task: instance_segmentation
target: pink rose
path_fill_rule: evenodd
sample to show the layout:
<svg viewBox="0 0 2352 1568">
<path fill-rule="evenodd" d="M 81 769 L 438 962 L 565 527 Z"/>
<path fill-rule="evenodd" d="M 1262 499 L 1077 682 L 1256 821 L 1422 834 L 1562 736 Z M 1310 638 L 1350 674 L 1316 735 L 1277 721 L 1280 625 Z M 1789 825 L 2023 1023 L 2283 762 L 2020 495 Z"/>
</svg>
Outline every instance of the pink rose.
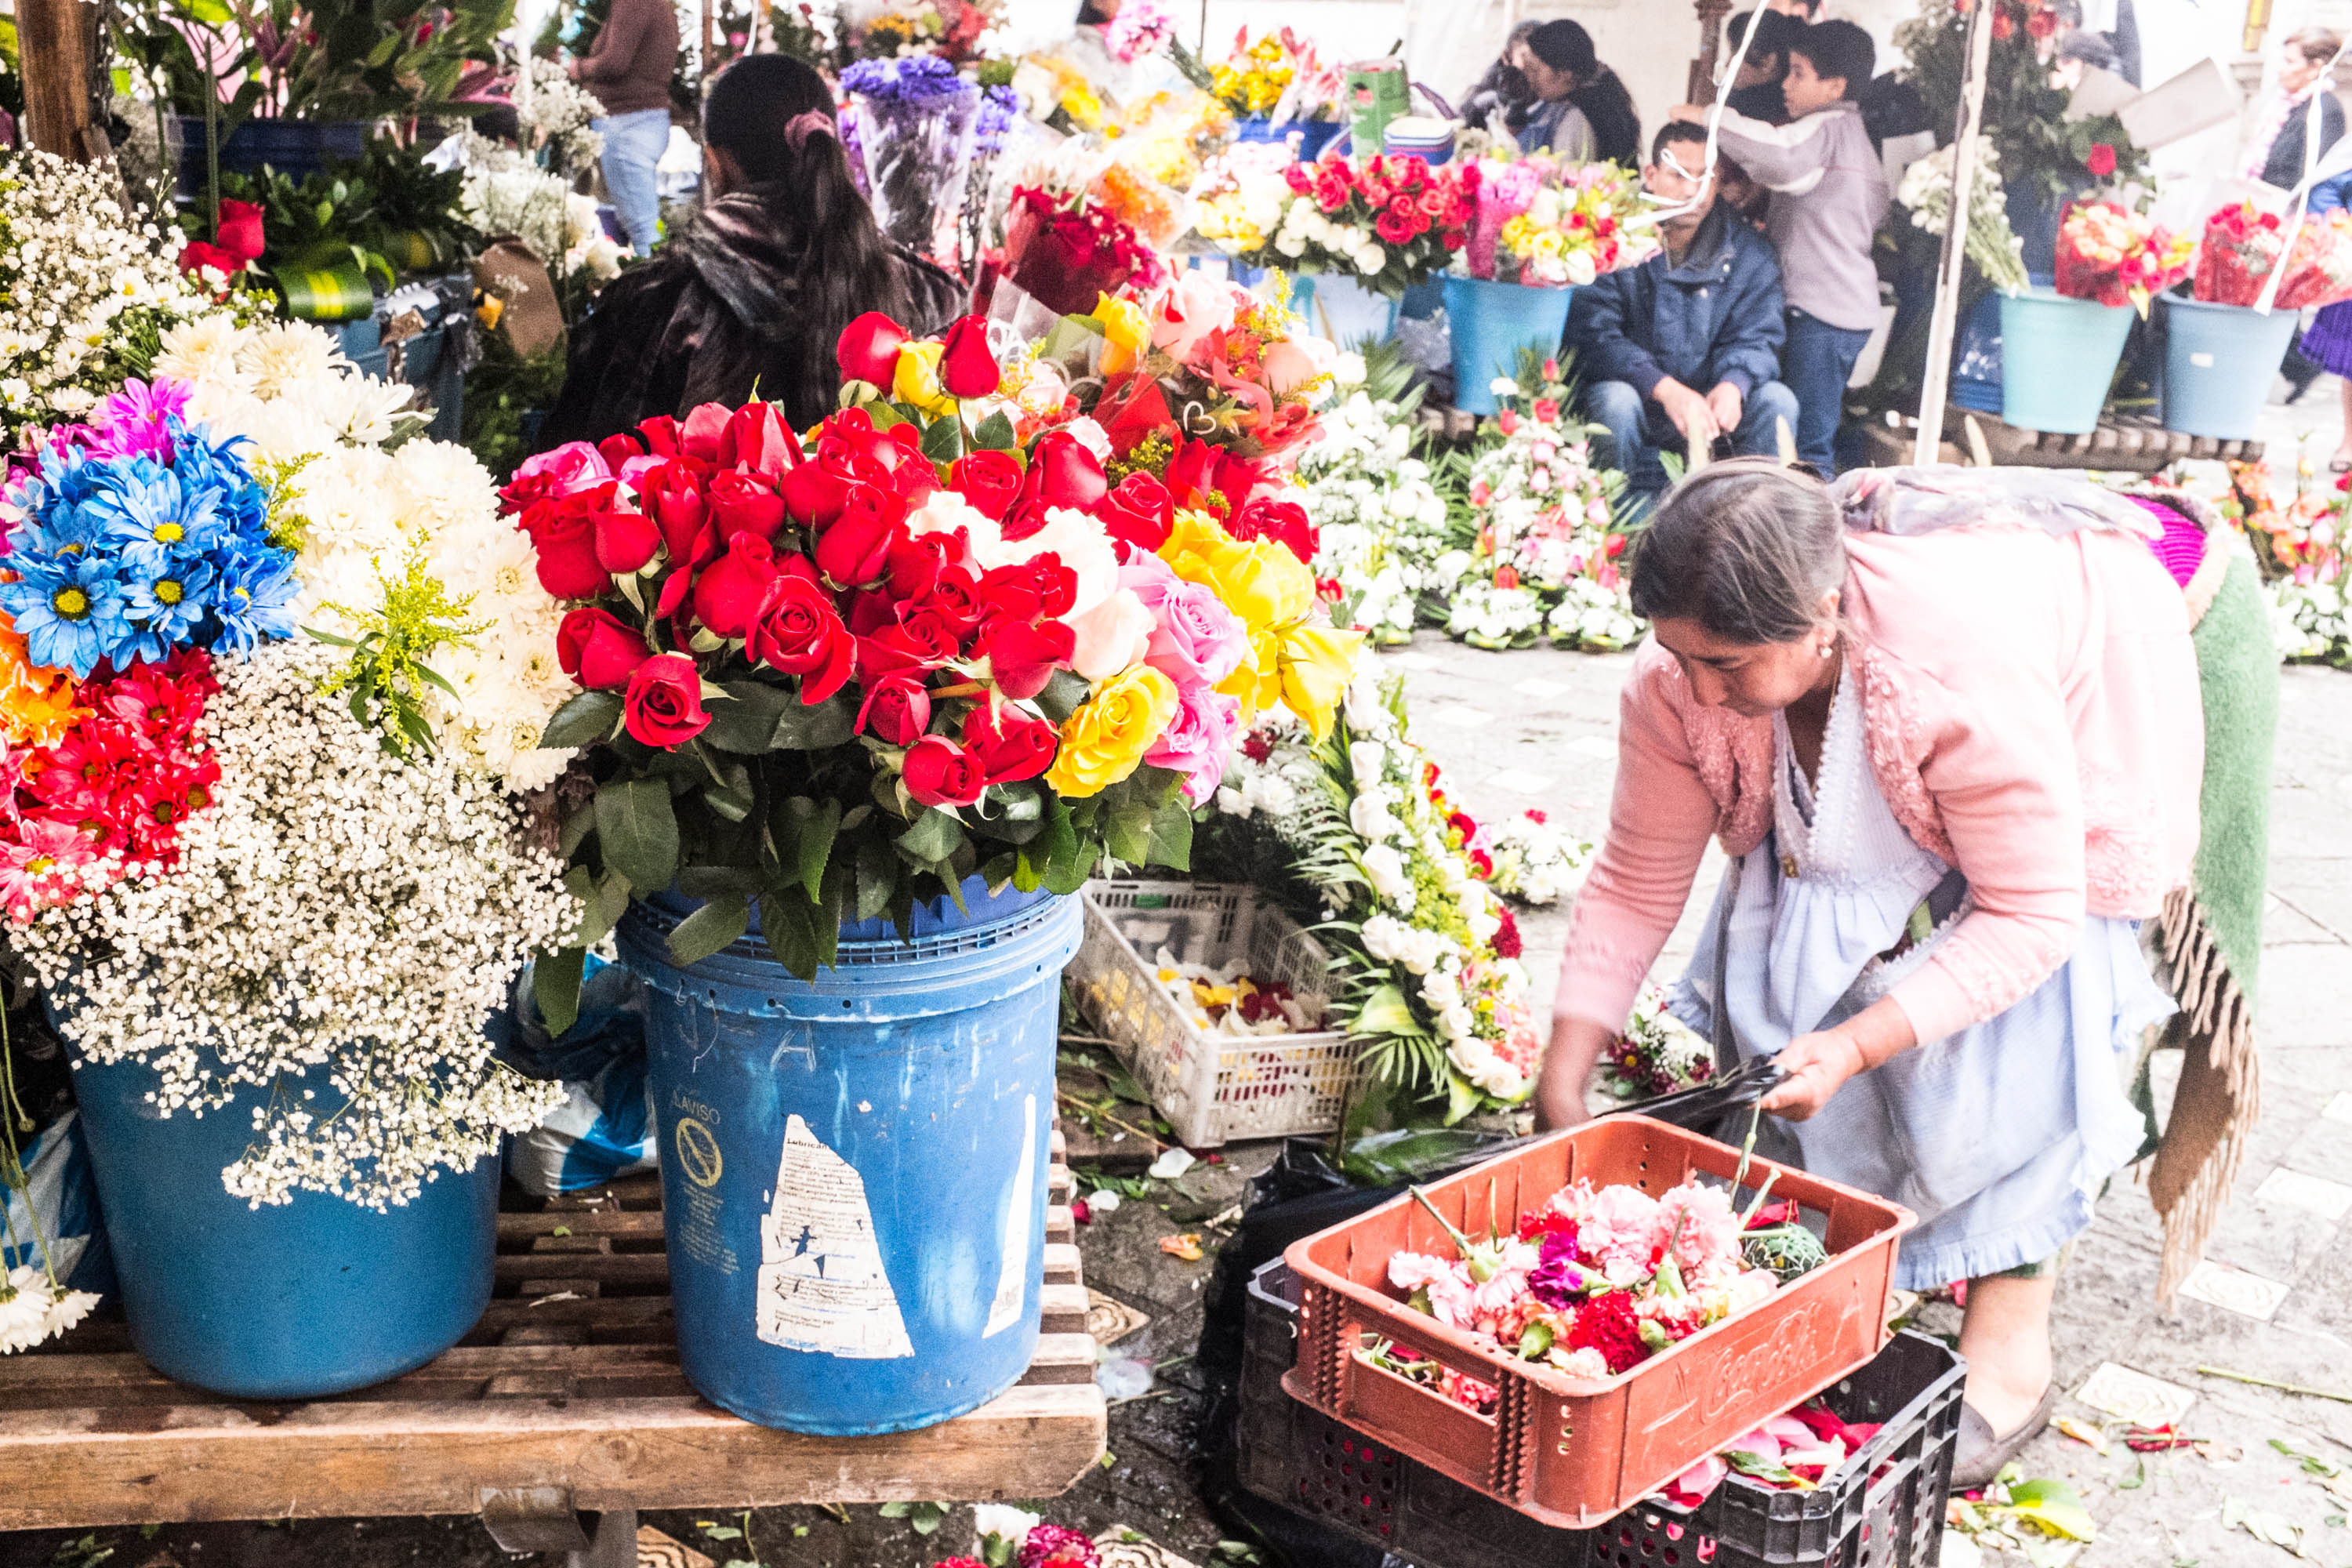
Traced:
<svg viewBox="0 0 2352 1568">
<path fill-rule="evenodd" d="M 514 482 L 517 486 L 534 479 L 541 481 L 529 491 L 534 495 L 567 495 L 593 487 L 614 477 L 599 449 L 584 441 L 574 441 L 523 460 L 516 471 Z"/>
<path fill-rule="evenodd" d="M 1074 638 L 1069 666 L 1090 681 L 1107 679 L 1145 657 L 1157 622 L 1135 594 L 1121 587 L 1083 613 L 1063 617 Z"/>
<path fill-rule="evenodd" d="M 1181 363 L 1186 361 L 1197 346 L 1212 333 L 1232 326 L 1236 304 L 1233 286 L 1200 271 L 1187 271 L 1170 286 L 1158 303 L 1152 331 L 1153 343 Z"/>
<path fill-rule="evenodd" d="M 1180 687 L 1177 714 L 1142 760 L 1149 763 L 1187 775 L 1184 789 L 1185 795 L 1195 805 L 1209 799 L 1219 786 L 1239 722 L 1239 700 L 1202 685 Z"/>
<path fill-rule="evenodd" d="M 1165 562 L 1157 556 L 1137 554 L 1120 570 L 1120 586 L 1131 590 L 1153 616 L 1155 624 L 1144 658 L 1182 689 L 1195 685 L 1218 686 L 1231 675 L 1249 652 L 1246 630 L 1210 587 L 1180 580 Z"/>
<path fill-rule="evenodd" d="M 1277 396 L 1284 395 L 1329 372 L 1336 362 L 1336 349 L 1326 340 L 1306 336 L 1266 346 L 1263 360 L 1265 386 Z"/>
</svg>

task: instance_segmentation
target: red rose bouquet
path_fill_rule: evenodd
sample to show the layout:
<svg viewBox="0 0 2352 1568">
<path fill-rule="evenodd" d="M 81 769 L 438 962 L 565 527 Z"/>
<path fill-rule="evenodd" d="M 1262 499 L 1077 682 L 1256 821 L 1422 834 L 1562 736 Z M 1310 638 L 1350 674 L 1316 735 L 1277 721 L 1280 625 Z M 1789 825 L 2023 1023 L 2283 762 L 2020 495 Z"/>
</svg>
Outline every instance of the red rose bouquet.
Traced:
<svg viewBox="0 0 2352 1568">
<path fill-rule="evenodd" d="M 1443 269 L 1466 242 L 1473 207 L 1453 170 L 1433 170 L 1421 157 L 1376 154 L 1359 166 L 1337 159 L 1268 167 L 1245 145 L 1213 177 L 1195 220 L 1201 233 L 1248 265 L 1358 277 L 1374 291 L 1395 297 Z"/>
<path fill-rule="evenodd" d="M 570 952 L 601 939 L 631 896 L 677 888 L 705 904 L 671 939 L 678 962 L 693 963 L 743 935 L 754 907 L 776 960 L 804 978 L 832 961 L 842 922 L 889 914 L 905 930 L 914 904 L 956 892 L 965 879 L 1074 891 L 1106 855 L 1130 864 L 1187 864 L 1192 807 L 1213 794 L 1234 741 L 1259 710 L 1282 706 L 1326 733 L 1360 637 L 1329 627 L 1288 517 L 1193 512 L 1144 464 L 1106 471 L 1111 446 L 1091 419 L 1040 423 L 1024 444 L 982 321 L 965 317 L 938 341 L 913 341 L 887 318 L 866 316 L 840 340 L 845 408 L 803 434 L 762 402 L 656 419 L 593 448 L 578 443 L 527 463 L 503 494 L 550 592 L 569 604 L 554 651 L 580 689 L 551 721 L 543 744 L 582 747 L 593 790 L 565 826 L 573 883 L 592 908 Z M 541 1005 L 553 1023 L 571 1016 L 578 960 L 541 964 Z"/>
<path fill-rule="evenodd" d="M 2055 288 L 2062 296 L 2092 300 L 2111 307 L 2129 303 L 2145 318 L 2150 298 L 2188 276 L 2196 246 L 2187 235 L 2174 235 L 2146 216 L 2113 203 L 2093 200 L 2072 205 L 2060 226 L 2055 262 Z"/>
<path fill-rule="evenodd" d="M 2261 211 L 2248 201 L 2221 207 L 2208 220 L 2196 269 L 2194 297 L 2201 301 L 2246 306 L 2256 304 L 2284 251 L 2284 272 L 2273 300 L 2273 309 L 2297 310 L 2352 299 L 2352 214 L 2341 209 L 2303 216 L 2288 248 L 2286 222 L 2278 215 Z"/>
<path fill-rule="evenodd" d="M 1168 276 L 1164 263 L 1135 227 L 1088 190 L 1056 192 L 1033 184 L 1015 189 L 1007 216 L 1002 274 L 1058 314 L 1084 314 L 1098 295 L 1154 287 Z"/>
</svg>

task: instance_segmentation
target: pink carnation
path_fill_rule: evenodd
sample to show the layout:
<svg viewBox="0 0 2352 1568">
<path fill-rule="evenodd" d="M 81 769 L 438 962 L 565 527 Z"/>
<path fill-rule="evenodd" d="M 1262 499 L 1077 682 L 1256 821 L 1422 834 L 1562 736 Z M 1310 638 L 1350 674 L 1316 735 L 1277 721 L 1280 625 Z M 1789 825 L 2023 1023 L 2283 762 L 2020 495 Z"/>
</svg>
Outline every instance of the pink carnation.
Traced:
<svg viewBox="0 0 2352 1568">
<path fill-rule="evenodd" d="M 1592 1195 L 1585 1214 L 1578 1217 L 1580 1244 L 1613 1284 L 1630 1284 L 1654 1272 L 1654 1258 L 1665 1240 L 1663 1211 L 1657 1201 L 1628 1185 L 1612 1185 Z"/>
<path fill-rule="evenodd" d="M 1694 1178 L 1669 1191 L 1660 1202 L 1661 1222 L 1666 1235 L 1674 1237 L 1673 1248 L 1676 1261 L 1689 1281 L 1710 1281 L 1737 1272 L 1741 1264 L 1740 1221 L 1725 1190 L 1699 1184 Z"/>
</svg>

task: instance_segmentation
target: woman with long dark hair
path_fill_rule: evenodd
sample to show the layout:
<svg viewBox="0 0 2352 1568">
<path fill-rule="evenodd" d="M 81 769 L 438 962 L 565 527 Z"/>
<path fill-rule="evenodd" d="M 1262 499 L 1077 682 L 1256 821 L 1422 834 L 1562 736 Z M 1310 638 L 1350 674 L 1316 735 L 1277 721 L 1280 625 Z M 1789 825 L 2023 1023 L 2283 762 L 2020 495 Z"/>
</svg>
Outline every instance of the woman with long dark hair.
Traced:
<svg viewBox="0 0 2352 1568">
<path fill-rule="evenodd" d="M 1563 19 L 1547 22 L 1528 35 L 1516 62 L 1539 101 L 1517 139 L 1528 151 L 1549 151 L 1573 160 L 1599 159 L 1634 166 L 1642 161 L 1640 121 L 1628 92 L 1614 72 L 1599 61 L 1590 33 L 1577 22 Z"/>
<path fill-rule="evenodd" d="M 779 405 L 796 426 L 812 425 L 835 409 L 840 382 L 834 349 L 843 327 L 866 310 L 885 311 L 919 335 L 940 329 L 957 313 L 961 289 L 944 271 L 885 238 L 850 177 L 828 89 L 814 68 L 789 56 L 759 54 L 738 60 L 714 80 L 704 106 L 706 199 L 702 212 L 683 235 L 606 289 L 595 311 L 573 330 L 565 384 L 540 436 L 542 449 L 573 439 L 597 440 L 660 415 L 680 416 L 702 403 L 741 404 L 755 395 Z"/>
</svg>

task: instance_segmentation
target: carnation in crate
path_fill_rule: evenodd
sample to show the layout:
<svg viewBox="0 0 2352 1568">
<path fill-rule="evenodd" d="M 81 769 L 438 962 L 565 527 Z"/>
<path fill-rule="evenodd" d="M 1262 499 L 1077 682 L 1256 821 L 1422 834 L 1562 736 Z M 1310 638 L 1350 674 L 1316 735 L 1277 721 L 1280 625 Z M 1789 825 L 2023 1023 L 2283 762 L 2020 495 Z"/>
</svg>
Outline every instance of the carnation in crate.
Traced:
<svg viewBox="0 0 2352 1568">
<path fill-rule="evenodd" d="M 1325 1021 L 1320 1011 L 1312 1009 L 1281 982 L 1252 975 L 1242 962 L 1214 965 L 1181 961 L 1163 947 L 1155 956 L 1154 977 L 1204 1033 L 1237 1037 L 1250 1037 L 1320 1032 Z"/>
<path fill-rule="evenodd" d="M 1518 1360 L 1542 1363 L 1577 1380 L 1598 1382 L 1630 1370 L 1659 1352 L 1771 1297 L 1781 1282 L 1772 1270 L 1749 1265 L 1744 1242 L 1763 1194 L 1742 1216 L 1724 1189 L 1692 1179 L 1654 1198 L 1630 1184 L 1601 1186 L 1581 1178 L 1520 1218 L 1515 1233 L 1472 1239 L 1439 1215 L 1455 1244 L 1455 1258 L 1400 1251 L 1389 1259 L 1388 1280 L 1415 1309 Z M 1492 1409 L 1497 1392 L 1490 1385 L 1463 1377 L 1443 1389 L 1450 1398 L 1481 1410 Z M 1406 1376 L 1435 1378 L 1437 1364 L 1389 1351 L 1385 1364 Z"/>
</svg>

